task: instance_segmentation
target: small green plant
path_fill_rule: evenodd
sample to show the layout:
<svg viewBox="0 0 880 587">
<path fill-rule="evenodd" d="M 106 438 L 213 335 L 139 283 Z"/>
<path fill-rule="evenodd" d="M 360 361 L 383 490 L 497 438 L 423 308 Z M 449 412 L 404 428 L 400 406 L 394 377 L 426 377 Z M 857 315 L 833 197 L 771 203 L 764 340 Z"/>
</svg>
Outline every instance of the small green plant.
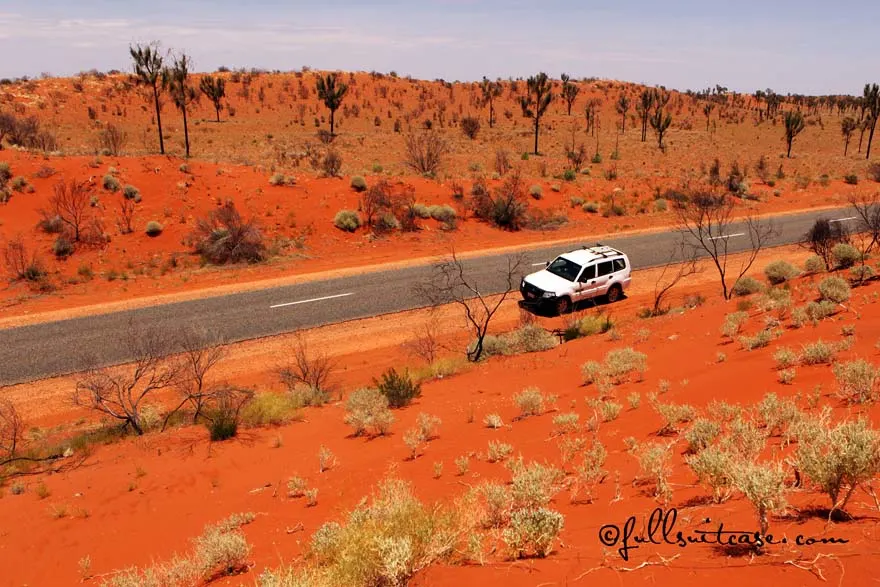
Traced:
<svg viewBox="0 0 880 587">
<path fill-rule="evenodd" d="M 455 462 L 457 469 L 458 475 L 462 476 L 468 472 L 470 463 L 468 455 L 463 455 L 456 458 Z"/>
<path fill-rule="evenodd" d="M 715 446 L 709 446 L 695 454 L 686 457 L 686 461 L 700 482 L 707 485 L 711 488 L 713 501 L 718 504 L 726 501 L 731 495 L 733 482 L 732 473 L 734 459 L 727 451 Z"/>
<path fill-rule="evenodd" d="M 821 257 L 814 255 L 806 259 L 804 263 L 804 271 L 812 274 L 825 272 L 827 269 L 825 262 Z"/>
<path fill-rule="evenodd" d="M 116 177 L 111 174 L 106 174 L 103 179 L 103 185 L 104 189 L 111 192 L 116 192 L 121 188 L 120 183 Z"/>
<path fill-rule="evenodd" d="M 361 176 L 353 176 L 351 179 L 350 185 L 353 190 L 357 192 L 362 192 L 366 190 L 368 186 L 365 179 Z"/>
<path fill-rule="evenodd" d="M 769 529 L 769 514 L 784 509 L 786 505 L 785 495 L 786 489 L 785 481 L 786 474 L 780 463 L 770 463 L 760 464 L 742 460 L 735 465 L 733 474 L 734 484 L 752 503 L 756 513 L 761 536 L 766 536 Z"/>
<path fill-rule="evenodd" d="M 855 247 L 846 243 L 838 243 L 833 248 L 831 252 L 835 267 L 839 269 L 852 267 L 856 263 L 861 260 L 861 255 Z"/>
<path fill-rule="evenodd" d="M 389 368 L 382 375 L 380 380 L 374 379 L 373 384 L 378 391 L 388 399 L 388 405 L 392 408 L 399 408 L 410 404 L 413 399 L 421 396 L 421 383 L 415 381 L 410 375 L 408 371 L 399 374 L 395 368 Z"/>
<path fill-rule="evenodd" d="M 330 449 L 322 445 L 319 449 L 318 455 L 319 465 L 319 472 L 323 473 L 329 470 L 335 466 L 337 462 L 335 456 Z"/>
<path fill-rule="evenodd" d="M 350 210 L 341 210 L 334 216 L 334 225 L 341 230 L 348 232 L 355 232 L 361 225 L 359 216 L 358 216 L 357 212 Z"/>
<path fill-rule="evenodd" d="M 663 425 L 658 431 L 658 435 L 667 435 L 677 433 L 679 425 L 692 421 L 696 416 L 696 411 L 692 406 L 685 404 L 665 404 L 658 402 L 654 402 L 654 407 L 663 420 Z"/>
<path fill-rule="evenodd" d="M 757 280 L 748 276 L 743 276 L 737 280 L 732 289 L 732 293 L 736 296 L 747 296 L 762 291 L 765 287 Z"/>
<path fill-rule="evenodd" d="M 508 458 L 513 452 L 513 446 L 506 443 L 495 441 L 489 441 L 487 452 L 487 462 L 494 463 L 502 461 Z"/>
<path fill-rule="evenodd" d="M 796 374 L 796 369 L 792 367 L 793 368 L 782 369 L 777 372 L 779 382 L 786 385 L 790 385 L 794 381 Z"/>
<path fill-rule="evenodd" d="M 660 499 L 664 502 L 668 502 L 672 496 L 672 488 L 669 482 L 669 477 L 672 470 L 670 460 L 671 453 L 669 445 L 664 443 L 653 443 L 642 448 L 638 458 L 642 476 L 654 484 L 654 497 Z"/>
<path fill-rule="evenodd" d="M 795 266 L 784 260 L 778 260 L 771 263 L 765 267 L 764 272 L 769 282 L 774 285 L 781 284 L 798 276 L 799 272 Z"/>
<path fill-rule="evenodd" d="M 747 312 L 738 311 L 733 313 L 727 314 L 721 328 L 722 335 L 732 339 L 739 333 L 742 327 L 748 319 L 749 316 Z"/>
<path fill-rule="evenodd" d="M 151 221 L 146 224 L 145 233 L 151 237 L 155 237 L 161 234 L 163 230 L 163 226 L 159 222 L 155 221 Z"/>
<path fill-rule="evenodd" d="M 794 366 L 798 363 L 798 356 L 790 347 L 779 347 L 774 354 L 774 358 L 778 369 L 783 369 Z"/>
</svg>

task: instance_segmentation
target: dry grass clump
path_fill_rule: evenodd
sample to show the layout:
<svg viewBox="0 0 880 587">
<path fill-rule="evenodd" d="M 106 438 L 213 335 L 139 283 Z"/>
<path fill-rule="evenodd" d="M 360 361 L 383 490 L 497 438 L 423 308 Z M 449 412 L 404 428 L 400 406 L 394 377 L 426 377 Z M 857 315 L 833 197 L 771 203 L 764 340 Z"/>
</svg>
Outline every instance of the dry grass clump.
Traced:
<svg viewBox="0 0 880 587">
<path fill-rule="evenodd" d="M 514 401 L 520 410 L 520 417 L 525 418 L 531 416 L 537 416 L 543 414 L 545 410 L 545 404 L 548 399 L 540 391 L 537 387 L 529 387 L 514 396 Z"/>
<path fill-rule="evenodd" d="M 617 385 L 629 380 L 635 375 L 637 381 L 641 381 L 647 368 L 647 355 L 628 347 L 609 351 L 606 355 L 602 364 L 592 361 L 585 363 L 581 368 L 583 380 L 585 384 L 595 383 L 600 384 L 607 383 L 613 385 Z"/>
<path fill-rule="evenodd" d="M 673 491 L 668 479 L 672 471 L 670 459 L 671 455 L 671 445 L 664 443 L 655 443 L 641 447 L 641 452 L 638 458 L 643 478 L 654 484 L 653 496 L 667 503 L 672 497 Z"/>
<path fill-rule="evenodd" d="M 356 436 L 372 431 L 375 435 L 385 435 L 395 419 L 388 406 L 388 398 L 375 388 L 363 388 L 352 392 L 346 402 L 346 410 L 345 423 L 352 427 Z"/>
<path fill-rule="evenodd" d="M 695 454 L 686 457 L 686 461 L 700 482 L 709 486 L 712 492 L 712 498 L 715 503 L 721 503 L 727 500 L 731 495 L 733 482 L 732 473 L 734 458 L 728 451 L 716 446 L 708 446 Z"/>
<path fill-rule="evenodd" d="M 847 402 L 853 404 L 859 404 L 871 402 L 876 399 L 876 388 L 879 374 L 877 368 L 863 359 L 859 359 L 835 364 L 833 370 L 839 389 L 838 394 Z"/>
</svg>

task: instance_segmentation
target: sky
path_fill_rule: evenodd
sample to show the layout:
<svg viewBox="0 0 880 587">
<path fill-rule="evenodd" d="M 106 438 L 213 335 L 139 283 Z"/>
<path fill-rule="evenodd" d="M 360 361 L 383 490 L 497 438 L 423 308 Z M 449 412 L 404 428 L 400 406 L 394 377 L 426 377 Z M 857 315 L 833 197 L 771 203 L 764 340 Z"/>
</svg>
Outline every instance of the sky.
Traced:
<svg viewBox="0 0 880 587">
<path fill-rule="evenodd" d="M 577 2 L 556 0 L 387 0 L 383 2 L 261 0 L 0 0 L 0 77 L 37 76 L 44 72 L 65 77 L 87 69 L 131 71 L 128 46 L 158 40 L 164 48 L 183 51 L 192 57 L 197 71 L 214 71 L 218 66 L 292 70 L 307 66 L 317 69 L 391 72 L 418 78 L 468 81 L 488 78 L 526 77 L 542 70 L 557 79 L 563 71 L 574 78 L 595 77 L 697 90 L 720 84 L 741 93 L 770 88 L 780 93 L 825 94 L 860 94 L 865 82 L 880 81 L 876 23 L 880 22 L 880 3 L 876 0 L 735 0 L 598 0 Z"/>
</svg>

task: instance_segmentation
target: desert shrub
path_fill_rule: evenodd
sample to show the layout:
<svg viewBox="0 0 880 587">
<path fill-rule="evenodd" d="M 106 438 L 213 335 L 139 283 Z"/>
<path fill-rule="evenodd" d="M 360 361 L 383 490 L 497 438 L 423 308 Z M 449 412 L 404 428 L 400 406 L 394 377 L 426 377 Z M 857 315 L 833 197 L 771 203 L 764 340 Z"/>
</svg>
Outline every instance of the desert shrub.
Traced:
<svg viewBox="0 0 880 587">
<path fill-rule="evenodd" d="M 654 212 L 661 213 L 666 212 L 668 208 L 668 204 L 665 199 L 659 198 L 654 201 L 653 208 Z"/>
<path fill-rule="evenodd" d="M 848 174 L 844 176 L 844 182 L 850 185 L 857 185 L 859 180 L 857 175 L 855 174 Z"/>
<path fill-rule="evenodd" d="M 880 470 L 880 436 L 876 431 L 871 429 L 864 419 L 842 422 L 833 428 L 828 427 L 827 422 L 815 421 L 813 426 L 805 427 L 810 433 L 799 438 L 795 454 L 798 470 L 830 497 L 832 509 L 843 512 L 852 494 L 858 486 L 870 481 Z"/>
<path fill-rule="evenodd" d="M 765 267 L 764 271 L 767 278 L 770 283 L 776 285 L 797 277 L 799 273 L 796 267 L 787 261 L 783 260 L 778 260 L 771 263 Z"/>
<path fill-rule="evenodd" d="M 465 116 L 460 121 L 460 126 L 463 134 L 472 140 L 476 138 L 479 132 L 481 126 L 478 118 L 470 116 Z"/>
<path fill-rule="evenodd" d="M 769 329 L 764 328 L 753 336 L 746 336 L 740 337 L 739 341 L 743 349 L 750 351 L 756 348 L 761 348 L 766 347 L 773 338 L 773 332 Z"/>
<path fill-rule="evenodd" d="M 596 202 L 588 202 L 583 205 L 583 211 L 589 213 L 598 213 L 599 209 L 599 204 Z"/>
<path fill-rule="evenodd" d="M 602 376 L 603 369 L 602 364 L 596 361 L 589 361 L 581 366 L 581 371 L 583 382 L 588 385 L 599 381 Z"/>
<path fill-rule="evenodd" d="M 858 359 L 842 363 L 838 363 L 834 365 L 833 371 L 839 387 L 839 395 L 849 403 L 866 403 L 875 400 L 875 390 L 878 378 L 878 369 L 863 359 Z"/>
<path fill-rule="evenodd" d="M 696 415 L 696 411 L 692 406 L 685 404 L 664 404 L 659 402 L 655 402 L 654 407 L 663 420 L 663 425 L 657 433 L 661 435 L 673 434 L 677 432 L 679 425 L 685 423 L 692 421 Z"/>
<path fill-rule="evenodd" d="M 825 263 L 820 256 L 813 255 L 813 256 L 807 258 L 804 263 L 804 268 L 805 272 L 810 273 L 819 273 L 823 272 L 827 270 Z"/>
<path fill-rule="evenodd" d="M 813 343 L 809 343 L 802 346 L 800 357 L 801 362 L 806 365 L 826 364 L 830 363 L 835 353 L 833 346 L 825 342 L 820 339 Z"/>
<path fill-rule="evenodd" d="M 288 187 L 296 185 L 296 181 L 295 177 L 286 175 L 280 172 L 276 172 L 271 176 L 269 180 L 269 184 L 276 187 Z"/>
<path fill-rule="evenodd" d="M 757 517 L 761 535 L 766 537 L 769 527 L 769 515 L 774 512 L 780 511 L 786 507 L 785 495 L 786 489 L 785 481 L 786 473 L 779 463 L 770 463 L 762 464 L 746 461 L 737 462 L 733 471 L 734 484 L 754 506 Z"/>
<path fill-rule="evenodd" d="M 780 347 L 774 354 L 774 359 L 776 362 L 778 368 L 787 368 L 797 364 L 798 360 L 797 354 L 789 347 Z"/>
<path fill-rule="evenodd" d="M 801 412 L 793 400 L 786 398 L 781 399 L 774 393 L 767 393 L 755 407 L 755 411 L 759 422 L 765 427 L 765 433 L 769 436 L 778 436 L 783 434 L 788 426 L 801 417 Z"/>
<path fill-rule="evenodd" d="M 191 237 L 195 250 L 206 262 L 217 265 L 242 262 L 256 262 L 264 260 L 267 255 L 267 249 L 262 235 L 254 221 L 244 221 L 230 200 L 223 206 L 211 212 L 207 219 L 202 218 L 197 221 L 196 228 Z"/>
<path fill-rule="evenodd" d="M 496 414 L 490 414 L 485 417 L 483 421 L 485 426 L 489 428 L 496 429 L 503 427 L 503 421 L 500 415 Z"/>
<path fill-rule="evenodd" d="M 598 401 L 595 405 L 603 422 L 609 422 L 615 420 L 619 415 L 622 409 L 622 405 L 613 401 L 608 400 L 604 401 Z"/>
<path fill-rule="evenodd" d="M 696 418 L 684 436 L 688 444 L 688 452 L 694 454 L 706 449 L 717 438 L 721 431 L 721 426 L 713 420 L 705 418 Z"/>
<path fill-rule="evenodd" d="M 557 338 L 551 333 L 539 326 L 534 324 L 529 324 L 513 332 L 513 342 L 516 348 L 521 352 L 539 352 L 555 348 L 559 344 Z"/>
<path fill-rule="evenodd" d="M 728 433 L 721 441 L 720 446 L 729 452 L 742 458 L 748 460 L 753 460 L 759 455 L 766 445 L 766 436 L 758 427 L 755 423 L 740 416 L 736 416 L 728 426 Z"/>
<path fill-rule="evenodd" d="M 505 485 L 494 482 L 484 482 L 476 488 L 476 492 L 482 500 L 481 524 L 487 528 L 499 528 L 507 524 L 509 521 L 512 505 L 512 498 L 508 489 Z"/>
<path fill-rule="evenodd" d="M 28 185 L 27 179 L 22 176 L 18 176 L 11 181 L 10 186 L 14 191 L 19 192 L 23 192 Z"/>
<path fill-rule="evenodd" d="M 723 323 L 721 327 L 721 334 L 727 337 L 732 338 L 738 334 L 745 323 L 748 319 L 749 316 L 747 312 L 737 311 L 726 315 Z"/>
<path fill-rule="evenodd" d="M 221 441 L 236 437 L 241 421 L 241 411 L 254 396 L 253 392 L 249 390 L 239 390 L 230 388 L 215 393 L 204 413 L 205 424 L 208 429 L 211 441 Z"/>
<path fill-rule="evenodd" d="M 428 214 L 433 219 L 447 224 L 451 224 L 455 222 L 457 215 L 455 209 L 448 205 L 435 205 L 428 208 Z"/>
<path fill-rule="evenodd" d="M 672 470 L 670 460 L 671 453 L 670 446 L 664 443 L 653 443 L 642 448 L 638 457 L 640 469 L 643 477 L 654 484 L 654 496 L 668 502 L 672 495 L 672 489 L 668 479 Z"/>
<path fill-rule="evenodd" d="M 577 432 L 579 425 L 579 414 L 575 412 L 570 412 L 568 413 L 559 414 L 553 417 L 553 424 L 558 434 L 565 434 L 575 432 Z"/>
<path fill-rule="evenodd" d="M 803 308 L 805 317 L 814 324 L 823 319 L 833 315 L 838 309 L 837 304 L 829 300 L 824 299 L 818 302 L 810 302 Z"/>
<path fill-rule="evenodd" d="M 543 195 L 543 191 L 541 185 L 532 185 L 529 189 L 529 195 L 535 199 L 540 200 Z"/>
<path fill-rule="evenodd" d="M 866 176 L 876 182 L 880 182 L 880 162 L 874 162 L 869 165 L 866 172 Z"/>
<path fill-rule="evenodd" d="M 155 221 L 151 221 L 146 224 L 145 233 L 149 236 L 154 237 L 159 235 L 163 232 L 163 227 L 160 222 Z"/>
<path fill-rule="evenodd" d="M 353 176 L 351 179 L 350 185 L 355 191 L 360 192 L 365 191 L 368 187 L 365 179 L 361 176 Z"/>
<path fill-rule="evenodd" d="M 557 537 L 563 526 L 563 516 L 558 512 L 544 508 L 517 510 L 512 513 L 508 527 L 504 529 L 502 536 L 510 551 L 510 555 L 515 559 L 521 558 L 530 552 L 539 557 L 544 557 L 551 552 L 553 543 Z"/>
<path fill-rule="evenodd" d="M 348 232 L 355 232 L 360 226 L 360 219 L 356 211 L 348 210 L 341 210 L 334 216 L 334 225 L 341 230 Z"/>
<path fill-rule="evenodd" d="M 708 446 L 694 454 L 686 457 L 686 462 L 697 477 L 699 482 L 709 486 L 712 491 L 712 498 L 715 503 L 722 503 L 730 497 L 733 483 L 732 472 L 734 461 L 733 457 L 727 451 L 715 446 Z"/>
<path fill-rule="evenodd" d="M 102 184 L 105 190 L 115 192 L 119 190 L 121 186 L 119 181 L 116 177 L 111 174 L 106 174 L 103 178 Z"/>
<path fill-rule="evenodd" d="M 453 513 L 445 508 L 427 507 L 416 498 L 409 483 L 396 479 L 384 479 L 370 500 L 364 500 L 349 513 L 344 523 L 329 522 L 320 527 L 313 536 L 308 551 L 310 559 L 316 567 L 304 585 L 343 585 L 355 587 L 402 586 L 419 570 L 452 554 L 456 542 Z"/>
<path fill-rule="evenodd" d="M 836 268 L 848 268 L 852 266 L 861 259 L 861 255 L 857 249 L 848 243 L 839 243 L 832 248 L 832 257 Z"/>
<path fill-rule="evenodd" d="M 320 166 L 323 174 L 328 177 L 336 177 L 340 175 L 342 164 L 342 156 L 334 149 L 329 149 L 321 161 Z"/>
<path fill-rule="evenodd" d="M 542 507 L 549 503 L 556 491 L 563 476 L 563 472 L 554 467 L 535 462 L 524 464 L 521 457 L 507 462 L 507 466 L 512 471 L 512 479 L 510 487 L 514 508 L 532 509 Z"/>
<path fill-rule="evenodd" d="M 577 318 L 569 319 L 564 326 L 563 333 L 565 342 L 579 338 L 607 332 L 612 329 L 614 324 L 610 316 L 592 315 L 588 315 Z"/>
<path fill-rule="evenodd" d="M 125 199 L 133 200 L 137 198 L 140 194 L 139 189 L 131 185 L 125 185 L 123 188 L 123 195 Z"/>
<path fill-rule="evenodd" d="M 757 280 L 748 276 L 743 276 L 737 280 L 732 289 L 733 294 L 736 296 L 745 296 L 757 293 L 763 290 L 763 285 Z"/>
<path fill-rule="evenodd" d="M 300 417 L 300 407 L 290 396 L 268 392 L 266 393 L 258 394 L 243 407 L 241 414 L 241 423 L 250 427 L 279 426 L 290 422 Z"/>
<path fill-rule="evenodd" d="M 867 265 L 858 265 L 850 268 L 850 274 L 854 280 L 858 282 L 862 282 L 870 279 L 874 277 L 875 273 L 872 267 Z"/>
<path fill-rule="evenodd" d="M 346 402 L 346 410 L 345 423 L 353 428 L 356 436 L 372 430 L 375 434 L 382 435 L 386 434 L 394 420 L 394 416 L 389 409 L 387 397 L 374 388 L 362 388 L 351 393 Z"/>
<path fill-rule="evenodd" d="M 388 404 L 391 408 L 399 408 L 409 405 L 413 399 L 421 396 L 421 383 L 415 381 L 410 375 L 408 371 L 399 374 L 395 368 L 389 368 L 382 375 L 380 380 L 373 379 L 373 385 L 383 396 L 387 398 Z"/>
<path fill-rule="evenodd" d="M 497 441 L 489 441 L 487 451 L 487 462 L 494 463 L 502 461 L 509 457 L 513 452 L 513 446 L 509 444 Z"/>
<path fill-rule="evenodd" d="M 66 235 L 62 235 L 57 237 L 53 244 L 53 254 L 57 257 L 61 259 L 68 257 L 74 253 L 75 248 L 73 243 Z"/>
<path fill-rule="evenodd" d="M 780 383 L 787 385 L 789 385 L 794 381 L 796 374 L 796 368 L 789 368 L 787 369 L 782 369 L 777 372 L 777 377 Z"/>
<path fill-rule="evenodd" d="M 820 282 L 818 287 L 821 298 L 839 304 L 847 301 L 850 297 L 850 285 L 841 277 L 831 276 L 824 279 Z"/>
<path fill-rule="evenodd" d="M 471 199 L 469 205 L 475 217 L 507 230 L 519 230 L 526 223 L 528 208 L 528 204 L 525 198 L 525 188 L 520 174 L 515 171 L 507 176 L 501 185 L 491 195 L 483 182 L 475 182 L 472 188 Z"/>
<path fill-rule="evenodd" d="M 638 375 L 638 380 L 642 379 L 647 368 L 647 355 L 629 348 L 623 348 L 610 351 L 606 354 L 603 371 L 613 382 L 620 383 L 627 379 L 629 375 L 634 373 Z"/>
<path fill-rule="evenodd" d="M 520 417 L 526 417 L 540 415 L 544 412 L 545 406 L 545 398 L 538 388 L 534 387 L 524 388 L 519 394 L 514 395 L 514 401 L 520 410 Z"/>
<path fill-rule="evenodd" d="M 507 337 L 488 334 L 483 338 L 483 349 L 482 356 L 487 358 L 493 356 L 498 356 L 511 354 L 513 350 L 510 342 Z M 476 341 L 472 341 L 468 348 L 469 353 L 476 345 Z"/>
<path fill-rule="evenodd" d="M 436 175 L 449 151 L 449 145 L 441 135 L 431 130 L 419 132 L 413 132 L 405 134 L 405 164 L 419 174 L 430 176 Z"/>
<path fill-rule="evenodd" d="M 412 209 L 415 215 L 419 218 L 423 219 L 427 219 L 431 217 L 430 207 L 420 203 L 417 203 L 413 205 Z"/>
</svg>

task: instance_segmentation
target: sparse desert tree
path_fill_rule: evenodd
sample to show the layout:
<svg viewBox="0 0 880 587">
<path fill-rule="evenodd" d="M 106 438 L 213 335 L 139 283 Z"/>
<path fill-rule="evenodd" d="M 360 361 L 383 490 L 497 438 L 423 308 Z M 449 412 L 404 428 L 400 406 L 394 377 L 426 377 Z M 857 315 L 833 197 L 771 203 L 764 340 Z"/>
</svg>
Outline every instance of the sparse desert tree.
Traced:
<svg viewBox="0 0 880 587">
<path fill-rule="evenodd" d="M 671 253 L 669 259 L 663 268 L 655 284 L 651 312 L 651 316 L 659 316 L 665 314 L 668 310 L 665 301 L 666 297 L 678 284 L 683 279 L 699 271 L 694 249 L 689 249 L 680 243 Z"/>
<path fill-rule="evenodd" d="M 175 384 L 181 402 L 176 408 L 168 413 L 163 424 L 163 431 L 172 415 L 188 404 L 192 412 L 192 420 L 195 424 L 202 415 L 207 404 L 228 391 L 225 386 L 211 386 L 207 380 L 209 372 L 226 356 L 226 350 L 222 345 L 217 343 L 217 336 L 202 328 L 191 327 L 181 329 L 177 336 L 176 346 L 179 376 Z"/>
<path fill-rule="evenodd" d="M 572 107 L 580 91 L 580 87 L 575 83 L 571 82 L 571 78 L 567 74 L 563 73 L 561 76 L 562 86 L 561 91 L 561 95 L 567 106 L 567 113 L 570 117 L 571 113 Z"/>
<path fill-rule="evenodd" d="M 663 108 L 658 106 L 650 118 L 650 123 L 656 134 L 658 139 L 658 146 L 661 151 L 665 151 L 664 137 L 672 122 L 672 114 L 664 111 Z"/>
<path fill-rule="evenodd" d="M 849 242 L 849 237 L 845 226 L 839 222 L 833 223 L 826 219 L 821 218 L 816 220 L 803 239 L 804 246 L 821 258 L 824 263 L 825 267 L 833 267 L 835 263 L 833 252 L 834 248 L 839 244 Z"/>
<path fill-rule="evenodd" d="M 534 154 L 539 155 L 538 146 L 540 123 L 540 119 L 545 113 L 553 98 L 552 85 L 546 73 L 542 72 L 527 79 L 527 91 L 526 95 L 519 98 L 523 116 L 534 120 Z"/>
<path fill-rule="evenodd" d="M 859 256 L 863 268 L 872 251 L 880 244 L 880 196 L 875 192 L 872 196 L 850 194 L 849 201 L 855 212 L 857 224 L 856 232 L 862 234 Z"/>
<path fill-rule="evenodd" d="M 416 287 L 416 293 L 434 306 L 452 303 L 457 305 L 463 310 L 468 327 L 476 340 L 467 350 L 467 358 L 473 362 L 479 361 L 483 354 L 485 341 L 491 321 L 505 300 L 518 288 L 523 261 L 522 257 L 508 257 L 506 269 L 484 280 L 466 271 L 465 266 L 453 249 L 450 259 L 435 266 L 432 277 L 427 282 Z"/>
<path fill-rule="evenodd" d="M 711 118 L 711 114 L 714 108 L 714 104 L 712 102 L 708 102 L 704 105 L 703 112 L 706 117 L 707 122 L 706 123 L 706 131 L 709 132 Z"/>
<path fill-rule="evenodd" d="M 857 120 L 850 116 L 845 116 L 841 122 L 841 133 L 844 139 L 844 156 L 846 156 L 848 152 L 848 146 L 853 134 L 858 126 Z"/>
<path fill-rule="evenodd" d="M 200 90 L 212 103 L 215 109 L 216 117 L 216 121 L 220 123 L 220 113 L 223 108 L 222 100 L 226 97 L 226 82 L 224 78 L 205 75 L 200 79 Z"/>
<path fill-rule="evenodd" d="M 130 364 L 117 367 L 97 367 L 98 359 L 91 357 L 86 359 L 86 363 L 91 365 L 78 380 L 73 395 L 73 404 L 93 410 L 122 423 L 124 429 L 130 429 L 139 436 L 145 432 L 144 409 L 146 401 L 156 392 L 173 386 L 179 376 L 179 364 L 169 358 L 174 346 L 170 337 L 159 329 L 139 326 L 130 321 L 118 344 L 126 350 L 126 355 L 132 359 Z"/>
<path fill-rule="evenodd" d="M 225 205 L 211 212 L 208 217 L 199 219 L 191 238 L 195 251 L 208 262 L 217 265 L 228 263 L 249 262 L 257 262 L 266 258 L 267 252 L 263 236 L 254 220 L 245 221 L 235 207 L 233 201 L 227 201 Z"/>
<path fill-rule="evenodd" d="M 795 111 L 790 111 L 785 113 L 784 117 L 785 137 L 787 145 L 787 157 L 791 159 L 791 151 L 794 139 L 800 133 L 805 129 L 805 123 L 803 115 L 799 110 Z"/>
<path fill-rule="evenodd" d="M 165 69 L 163 75 L 163 83 L 168 90 L 173 102 L 181 113 L 183 118 L 185 145 L 185 155 L 188 159 L 190 155 L 190 146 L 187 115 L 190 107 L 198 99 L 198 92 L 189 82 L 190 69 L 192 65 L 191 58 L 184 53 L 174 57 L 171 67 Z"/>
<path fill-rule="evenodd" d="M 330 111 L 330 131 L 332 137 L 335 132 L 335 112 L 340 107 L 348 89 L 348 85 L 339 79 L 337 73 L 333 72 L 317 79 L 316 86 L 318 97 Z"/>
<path fill-rule="evenodd" d="M 441 135 L 432 130 L 408 132 L 405 136 L 405 149 L 406 157 L 404 163 L 409 167 L 422 175 L 433 176 L 439 171 L 449 151 L 449 145 Z"/>
<path fill-rule="evenodd" d="M 616 107 L 617 111 L 621 116 L 621 133 L 625 133 L 626 123 L 626 117 L 631 105 L 631 101 L 626 94 L 621 94 L 618 100 Z"/>
<path fill-rule="evenodd" d="M 4 259 L 9 276 L 14 280 L 37 281 L 46 275 L 41 262 L 35 253 L 29 252 L 22 236 L 20 235 L 11 239 L 4 247 Z"/>
<path fill-rule="evenodd" d="M 869 160 L 873 138 L 880 113 L 880 87 L 877 83 L 864 85 L 863 98 L 868 114 L 868 126 L 869 132 L 868 141 L 866 149 L 866 159 Z"/>
<path fill-rule="evenodd" d="M 642 131 L 641 134 L 641 141 L 644 142 L 646 141 L 648 125 L 651 114 L 651 109 L 654 103 L 654 92 L 650 89 L 646 88 L 642 92 L 636 108 L 641 118 Z"/>
<path fill-rule="evenodd" d="M 19 453 L 19 449 L 24 441 L 24 435 L 26 430 L 24 422 L 14 404 L 9 400 L 5 398 L 0 398 L 0 466 L 3 466 L 15 460 Z"/>
<path fill-rule="evenodd" d="M 502 94 L 503 89 L 501 83 L 497 81 L 491 81 L 484 76 L 480 86 L 482 93 L 483 104 L 489 106 L 489 127 L 493 129 L 495 121 L 495 110 L 494 106 L 496 98 L 499 98 Z"/>
<path fill-rule="evenodd" d="M 729 300 L 733 294 L 733 289 L 728 284 L 728 279 L 731 275 L 728 261 L 730 242 L 730 228 L 732 224 L 734 203 L 729 195 L 698 191 L 694 193 L 685 201 L 677 203 L 675 208 L 678 227 L 684 234 L 683 249 L 691 251 L 692 256 L 708 255 L 719 273 L 724 299 Z M 749 270 L 760 252 L 769 242 L 776 233 L 772 222 L 751 216 L 739 221 L 742 225 L 736 229 L 746 234 L 742 235 L 749 240 L 750 248 L 738 268 L 734 270 L 735 278 L 732 283 L 736 284 Z"/>
<path fill-rule="evenodd" d="M 162 106 L 160 96 L 164 88 L 163 81 L 164 59 L 156 42 L 146 45 L 137 45 L 129 48 L 134 65 L 135 82 L 139 85 L 147 87 L 152 91 L 157 123 L 160 149 L 160 154 L 165 154 L 161 117 Z"/>
<path fill-rule="evenodd" d="M 72 179 L 68 182 L 61 181 L 54 186 L 54 191 L 49 201 L 52 215 L 58 217 L 68 230 L 73 241 L 78 243 L 81 239 L 91 199 L 85 183 L 79 183 Z"/>
</svg>

